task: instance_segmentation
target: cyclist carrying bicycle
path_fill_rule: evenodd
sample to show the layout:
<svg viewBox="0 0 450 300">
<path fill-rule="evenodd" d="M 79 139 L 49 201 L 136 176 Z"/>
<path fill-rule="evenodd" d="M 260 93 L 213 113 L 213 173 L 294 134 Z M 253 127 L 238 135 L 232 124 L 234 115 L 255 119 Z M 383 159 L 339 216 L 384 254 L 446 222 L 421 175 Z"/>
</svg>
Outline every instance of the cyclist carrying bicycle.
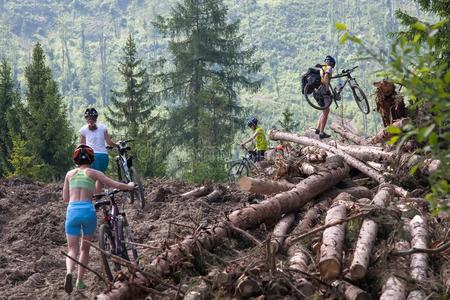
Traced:
<svg viewBox="0 0 450 300">
<path fill-rule="evenodd" d="M 67 208 L 65 225 L 65 229 L 68 246 L 68 255 L 76 260 L 79 253 L 79 261 L 85 265 L 88 265 L 90 245 L 82 240 L 91 241 L 96 228 L 96 214 L 92 199 L 95 189 L 95 185 L 96 181 L 114 188 L 126 190 L 132 190 L 135 185 L 133 182 L 126 184 L 110 179 L 100 171 L 90 168 L 90 165 L 95 162 L 95 157 L 94 150 L 87 145 L 81 144 L 75 150 L 73 154 L 73 161 L 78 167 L 66 173 L 63 189 L 63 200 L 69 203 Z M 65 291 L 70 294 L 73 290 L 72 273 L 75 267 L 75 262 L 66 257 L 66 265 L 67 271 L 64 284 Z M 81 289 L 87 288 L 82 279 L 85 272 L 85 268 L 79 266 L 77 274 L 76 288 Z M 82 237 L 80 246 L 80 237 Z"/>
<path fill-rule="evenodd" d="M 258 121 L 255 116 L 250 116 L 247 120 L 247 126 L 251 128 L 254 132 L 252 136 L 245 141 L 240 145 L 242 149 L 248 143 L 254 140 L 255 142 L 255 151 L 250 151 L 254 156 L 256 162 L 264 160 L 264 156 L 265 152 L 268 148 L 268 143 L 264 129 L 258 126 Z"/>
<path fill-rule="evenodd" d="M 331 103 L 332 99 L 329 86 L 330 80 L 332 76 L 332 73 L 336 63 L 335 59 L 329 55 L 325 59 L 325 65 L 321 68 L 320 72 L 321 78 L 321 85 L 317 92 L 314 95 L 318 103 L 321 107 L 327 106 Z M 328 138 L 331 136 L 324 132 L 328 118 L 328 116 L 331 108 L 327 107 L 326 109 L 322 110 L 317 123 L 315 131 L 315 134 L 318 134 L 320 139 Z"/>
<path fill-rule="evenodd" d="M 80 134 L 80 144 L 85 144 L 89 146 L 94 150 L 95 156 L 95 162 L 91 166 L 91 168 L 99 171 L 104 173 L 108 169 L 109 158 L 105 143 L 112 147 L 116 147 L 119 145 L 112 141 L 108 133 L 107 128 L 104 124 L 97 123 L 98 113 L 95 108 L 87 108 L 84 114 L 85 120 L 88 123 L 79 130 Z M 102 186 L 98 181 L 96 184 L 96 193 L 100 193 Z"/>
</svg>

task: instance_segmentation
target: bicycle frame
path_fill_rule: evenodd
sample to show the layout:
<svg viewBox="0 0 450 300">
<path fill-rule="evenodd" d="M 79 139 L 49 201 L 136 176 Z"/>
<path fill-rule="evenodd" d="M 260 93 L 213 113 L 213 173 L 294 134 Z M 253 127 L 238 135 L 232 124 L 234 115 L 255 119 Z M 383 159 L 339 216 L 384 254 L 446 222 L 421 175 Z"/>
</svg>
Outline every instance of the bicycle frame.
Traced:
<svg viewBox="0 0 450 300">
<path fill-rule="evenodd" d="M 333 96 L 333 99 L 335 103 L 336 107 L 339 107 L 338 103 L 336 102 L 341 100 L 341 94 L 344 88 L 347 84 L 348 83 L 352 89 L 356 86 L 358 86 L 356 79 L 351 76 L 351 72 L 358 67 L 348 70 L 343 70 L 342 73 L 331 77 L 331 79 L 332 79 L 336 79 L 345 77 L 344 83 L 342 84 L 338 87 L 333 88 L 331 84 L 331 80 L 330 81 L 330 90 Z"/>
<path fill-rule="evenodd" d="M 120 180 L 126 182 L 126 183 L 132 181 L 130 174 L 129 169 L 133 164 L 133 156 L 128 156 L 128 150 L 129 152 L 130 148 L 128 145 L 129 141 L 130 142 L 134 140 L 128 140 L 124 141 L 120 141 L 119 144 L 117 151 L 118 151 L 118 155 L 115 157 L 117 168 L 118 175 Z M 125 178 L 121 178 L 121 169 L 123 169 Z"/>
<path fill-rule="evenodd" d="M 113 189 L 113 191 L 103 194 L 94 195 L 94 199 L 95 198 L 106 196 L 109 196 L 110 200 L 104 200 L 96 202 L 95 205 L 97 207 L 102 207 L 103 213 L 103 222 L 107 223 L 110 227 L 114 238 L 114 247 L 117 253 L 112 253 L 117 256 L 122 251 L 120 242 L 118 238 L 119 236 L 118 227 L 117 225 L 119 216 L 126 217 L 125 212 L 120 212 L 117 203 L 115 202 L 114 195 L 122 190 Z"/>
</svg>

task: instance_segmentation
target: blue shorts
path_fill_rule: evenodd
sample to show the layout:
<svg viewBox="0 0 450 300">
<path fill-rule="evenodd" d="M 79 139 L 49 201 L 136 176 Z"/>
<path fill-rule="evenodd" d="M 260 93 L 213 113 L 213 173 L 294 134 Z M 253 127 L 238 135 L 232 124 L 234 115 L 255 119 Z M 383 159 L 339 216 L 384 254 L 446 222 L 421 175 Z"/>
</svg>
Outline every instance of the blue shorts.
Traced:
<svg viewBox="0 0 450 300">
<path fill-rule="evenodd" d="M 108 167 L 109 159 L 109 158 L 108 154 L 104 153 L 94 153 L 95 160 L 94 161 L 90 166 L 91 168 L 102 172 L 105 173 Z"/>
<path fill-rule="evenodd" d="M 65 227 L 65 231 L 67 235 L 77 236 L 81 236 L 81 230 L 85 236 L 93 235 L 96 229 L 96 225 L 97 221 L 95 208 L 91 200 L 87 200 L 85 201 L 76 201 L 70 202 L 67 209 Z"/>
</svg>

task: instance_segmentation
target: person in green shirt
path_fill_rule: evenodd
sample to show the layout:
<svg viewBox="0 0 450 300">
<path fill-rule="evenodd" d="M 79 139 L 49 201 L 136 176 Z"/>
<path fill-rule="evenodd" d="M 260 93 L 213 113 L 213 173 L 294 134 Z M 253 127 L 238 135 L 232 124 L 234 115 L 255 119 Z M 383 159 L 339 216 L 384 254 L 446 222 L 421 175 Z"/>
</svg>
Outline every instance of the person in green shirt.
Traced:
<svg viewBox="0 0 450 300">
<path fill-rule="evenodd" d="M 268 148 L 268 143 L 264 129 L 260 127 L 258 127 L 258 121 L 254 116 L 250 116 L 247 120 L 247 126 L 251 128 L 254 132 L 252 136 L 245 141 L 240 145 L 242 149 L 248 143 L 254 140 L 255 142 L 255 150 L 249 152 L 255 157 L 255 161 L 260 161 L 264 160 L 264 156 L 265 152 Z"/>
</svg>

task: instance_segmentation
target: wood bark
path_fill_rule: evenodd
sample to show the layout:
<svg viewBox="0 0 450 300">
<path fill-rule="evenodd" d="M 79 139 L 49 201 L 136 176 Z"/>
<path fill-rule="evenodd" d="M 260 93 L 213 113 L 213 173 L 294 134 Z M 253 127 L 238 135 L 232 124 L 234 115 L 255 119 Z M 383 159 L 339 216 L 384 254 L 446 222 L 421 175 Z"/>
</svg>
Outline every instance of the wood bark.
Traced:
<svg viewBox="0 0 450 300">
<path fill-rule="evenodd" d="M 212 188 L 209 186 L 204 186 L 197 188 L 187 192 L 180 195 L 182 197 L 198 197 L 206 195 L 211 192 Z"/>
<path fill-rule="evenodd" d="M 380 300 L 406 300 L 406 290 L 407 286 L 406 282 L 402 279 L 395 276 L 396 275 L 391 275 L 383 286 L 381 295 Z M 399 269 L 407 269 L 409 264 L 409 259 L 405 257 L 394 258 L 396 259 L 392 263 L 391 269 L 395 272 L 398 272 Z M 395 243 L 395 250 L 405 250 L 410 248 L 410 242 L 402 240 Z"/>
<path fill-rule="evenodd" d="M 392 135 L 387 132 L 386 128 L 385 128 L 367 140 L 368 143 L 371 144 L 377 144 L 388 140 L 391 136 Z M 410 119 L 408 118 L 404 118 L 399 120 L 398 120 L 393 123 L 392 126 L 397 126 L 395 127 L 403 128 L 406 124 L 410 123 Z"/>
<path fill-rule="evenodd" d="M 254 296 L 256 296 L 261 293 L 261 287 L 258 281 L 255 280 L 247 276 L 242 276 L 242 277 L 238 279 L 238 283 L 237 284 L 236 289 L 239 295 L 244 298 L 248 298 Z"/>
<path fill-rule="evenodd" d="M 447 262 L 443 264 L 441 271 L 441 277 L 446 288 L 448 296 L 449 294 L 450 296 L 450 262 L 447 261 Z"/>
<path fill-rule="evenodd" d="M 259 179 L 255 178 L 247 177 L 243 177 L 239 179 L 238 184 L 240 189 L 247 192 L 263 194 L 273 194 L 289 190 L 295 187 L 295 184 L 291 184 L 287 182 L 280 182 L 276 181 Z"/>
<path fill-rule="evenodd" d="M 280 219 L 281 215 L 298 210 L 314 197 L 332 187 L 347 176 L 349 171 L 348 165 L 339 157 L 334 157 L 328 161 L 327 168 L 323 168 L 316 174 L 309 177 L 302 181 L 292 190 L 278 194 L 259 203 L 253 204 L 233 212 L 228 215 L 228 220 L 235 226 L 242 229 L 252 228 L 266 221 Z M 182 242 L 171 246 L 162 254 L 153 260 L 149 267 L 152 272 L 163 276 L 168 275 L 178 267 L 182 267 L 182 263 L 189 260 L 193 257 L 193 252 L 200 247 L 207 250 L 211 250 L 221 244 L 224 238 L 230 235 L 231 230 L 227 226 L 226 222 L 217 224 L 199 232 L 195 237 L 191 236 L 186 237 Z M 120 297 L 124 297 L 129 290 L 125 289 L 119 293 L 118 297 L 110 298 L 108 297 L 117 291 L 112 290 L 102 294 L 103 299 L 121 299 Z"/>
<path fill-rule="evenodd" d="M 223 191 L 219 189 L 215 189 L 210 193 L 203 197 L 206 202 L 216 202 L 220 200 L 223 195 Z"/>
<path fill-rule="evenodd" d="M 361 279 L 366 275 L 367 269 L 369 265 L 370 257 L 376 238 L 378 231 L 378 226 L 376 222 L 366 217 L 363 221 L 359 234 L 355 250 L 354 255 L 350 268 L 350 275 L 353 280 Z M 373 201 L 376 205 L 384 207 L 389 203 L 392 198 L 393 194 L 392 188 L 388 185 L 383 185 L 385 186 L 380 186 L 379 190 L 375 196 Z"/>
<path fill-rule="evenodd" d="M 338 149 L 319 141 L 305 137 L 296 135 L 297 134 L 286 133 L 274 130 L 269 131 L 269 138 L 272 140 L 278 140 L 289 141 L 299 143 L 305 145 L 312 146 L 316 146 L 323 149 L 343 157 L 346 162 L 351 166 L 357 169 L 363 173 L 367 175 L 376 181 L 380 183 L 385 182 L 385 178 L 379 172 L 368 166 L 359 160 L 348 154 L 342 150 Z M 397 186 L 393 186 L 395 191 L 397 195 L 404 197 L 408 196 L 408 192 L 402 188 Z"/>
<path fill-rule="evenodd" d="M 295 213 L 291 213 L 286 215 L 278 222 L 274 228 L 273 233 L 273 238 L 271 241 L 271 253 L 278 253 L 279 250 L 282 249 L 282 246 L 286 238 L 287 233 L 289 232 L 295 220 Z"/>
<path fill-rule="evenodd" d="M 410 231 L 412 236 L 411 247 L 414 248 L 428 248 L 428 234 L 426 221 L 421 215 L 416 215 L 410 222 Z M 428 254 L 424 253 L 415 253 L 411 255 L 411 261 L 410 265 L 411 271 L 411 277 L 419 282 L 426 280 L 427 276 L 428 260 Z M 425 297 L 424 293 L 419 290 L 411 291 L 407 298 L 409 300 L 424 299 Z"/>
<path fill-rule="evenodd" d="M 363 138 L 354 133 L 350 130 L 349 129 L 342 126 L 337 122 L 333 122 L 331 125 L 331 129 L 346 139 L 358 145 L 366 145 L 367 141 Z"/>
<path fill-rule="evenodd" d="M 369 294 L 363 290 L 345 281 L 341 280 L 336 280 L 332 282 L 332 286 L 337 290 L 337 292 L 347 300 L 371 300 L 371 298 Z"/>
<path fill-rule="evenodd" d="M 323 233 L 322 244 L 320 248 L 320 253 L 319 268 L 321 276 L 326 279 L 334 279 L 338 277 L 341 272 L 341 267 L 342 251 L 345 234 L 345 224 L 339 224 L 325 229 Z M 332 206 L 327 212 L 325 220 L 325 226 L 327 224 L 345 219 L 347 211 L 344 201 L 351 201 L 352 196 L 348 194 L 342 193 L 337 197 L 336 197 Z"/>
<path fill-rule="evenodd" d="M 186 294 L 183 299 L 184 300 L 203 300 L 210 299 L 211 297 L 211 289 L 203 279 L 200 283 L 190 288 L 190 289 Z"/>
</svg>

